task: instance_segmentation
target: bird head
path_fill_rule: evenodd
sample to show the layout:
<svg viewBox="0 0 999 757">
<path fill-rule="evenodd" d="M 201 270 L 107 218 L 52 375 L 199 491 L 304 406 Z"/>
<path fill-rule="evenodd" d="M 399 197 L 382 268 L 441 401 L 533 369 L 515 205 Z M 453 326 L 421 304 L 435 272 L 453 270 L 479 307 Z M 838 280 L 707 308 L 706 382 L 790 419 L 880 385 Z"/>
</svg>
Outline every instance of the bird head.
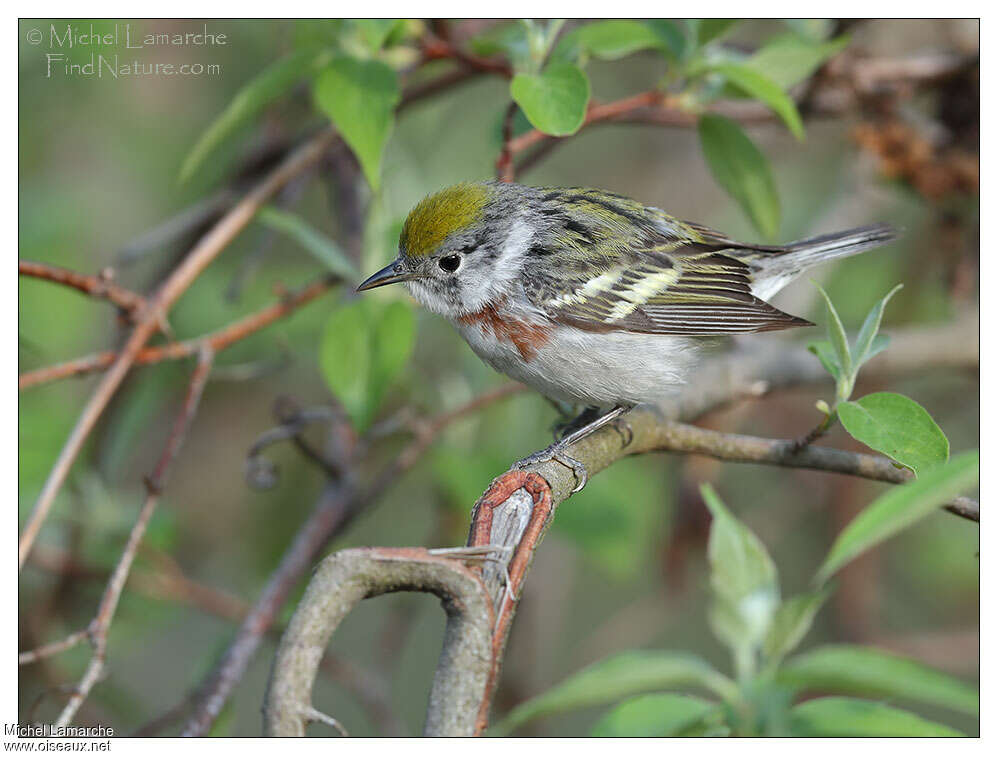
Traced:
<svg viewBox="0 0 999 757">
<path fill-rule="evenodd" d="M 490 183 L 462 183 L 447 188 L 427 197 L 414 207 L 405 222 L 400 236 L 398 256 L 387 266 L 366 279 L 357 289 L 363 291 L 396 282 L 404 282 L 414 298 L 430 310 L 450 318 L 457 318 L 478 311 L 502 296 L 521 270 L 521 262 L 533 236 L 533 230 L 527 221 L 520 195 L 521 186 Z"/>
</svg>

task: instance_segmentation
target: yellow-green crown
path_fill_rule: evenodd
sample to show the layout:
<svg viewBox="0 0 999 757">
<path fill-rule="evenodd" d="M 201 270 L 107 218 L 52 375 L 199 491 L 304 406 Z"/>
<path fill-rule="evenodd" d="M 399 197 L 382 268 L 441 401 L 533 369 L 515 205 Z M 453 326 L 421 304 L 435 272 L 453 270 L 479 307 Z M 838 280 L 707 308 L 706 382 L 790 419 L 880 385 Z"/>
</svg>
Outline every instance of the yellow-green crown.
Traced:
<svg viewBox="0 0 999 757">
<path fill-rule="evenodd" d="M 461 183 L 442 190 L 425 198 L 413 208 L 403 226 L 399 243 L 402 254 L 412 257 L 422 257 L 432 254 L 448 236 L 458 230 L 471 226 L 480 219 L 490 196 L 490 189 L 483 184 Z"/>
</svg>

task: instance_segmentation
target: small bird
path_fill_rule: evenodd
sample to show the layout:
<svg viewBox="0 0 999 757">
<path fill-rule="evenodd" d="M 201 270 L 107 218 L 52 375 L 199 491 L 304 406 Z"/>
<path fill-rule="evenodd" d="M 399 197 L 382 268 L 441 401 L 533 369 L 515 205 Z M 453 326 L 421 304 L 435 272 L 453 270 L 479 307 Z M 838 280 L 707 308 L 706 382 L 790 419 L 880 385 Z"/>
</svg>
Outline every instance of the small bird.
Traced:
<svg viewBox="0 0 999 757">
<path fill-rule="evenodd" d="M 802 272 L 816 264 L 865 251 L 895 238 L 893 228 L 879 224 L 816 237 L 781 247 L 741 243 L 701 225 L 679 220 L 658 209 L 600 189 L 525 186 L 513 182 L 458 183 L 425 198 L 410 212 L 400 235 L 398 258 L 358 286 L 358 292 L 401 281 L 423 306 L 449 320 L 477 355 L 496 370 L 539 391 L 548 398 L 587 407 L 567 434 L 546 450 L 518 462 L 517 466 L 554 459 L 575 471 L 578 491 L 586 481 L 585 466 L 566 454 L 566 448 L 641 403 L 658 403 L 683 384 L 704 338 L 812 326 L 810 322 L 777 309 L 766 301 Z"/>
</svg>

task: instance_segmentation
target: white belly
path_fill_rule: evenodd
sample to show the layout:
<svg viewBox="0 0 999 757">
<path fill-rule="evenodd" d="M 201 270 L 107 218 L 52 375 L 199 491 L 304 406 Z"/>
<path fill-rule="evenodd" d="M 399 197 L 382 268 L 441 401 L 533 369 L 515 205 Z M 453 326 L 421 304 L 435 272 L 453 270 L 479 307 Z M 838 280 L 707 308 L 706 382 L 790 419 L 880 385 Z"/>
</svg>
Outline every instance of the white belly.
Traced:
<svg viewBox="0 0 999 757">
<path fill-rule="evenodd" d="M 554 325 L 548 339 L 526 360 L 513 343 L 499 340 L 487 325 L 452 322 L 476 354 L 498 371 L 535 389 L 550 398 L 568 402 L 604 407 L 619 404 L 657 403 L 668 396 L 682 383 L 694 360 L 696 348 L 693 340 L 684 337 L 621 332 L 593 333 L 567 326 Z"/>
</svg>

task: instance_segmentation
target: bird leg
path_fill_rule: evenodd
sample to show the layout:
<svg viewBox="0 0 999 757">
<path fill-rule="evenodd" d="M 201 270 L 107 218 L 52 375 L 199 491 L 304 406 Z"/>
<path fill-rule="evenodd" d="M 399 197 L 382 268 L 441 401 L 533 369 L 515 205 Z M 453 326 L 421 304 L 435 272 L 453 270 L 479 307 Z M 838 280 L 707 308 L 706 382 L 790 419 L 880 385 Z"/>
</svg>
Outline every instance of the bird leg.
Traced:
<svg viewBox="0 0 999 757">
<path fill-rule="evenodd" d="M 603 412 L 600 407 L 588 406 L 574 416 L 567 413 L 563 415 L 562 421 L 556 424 L 554 428 L 554 440 L 558 441 L 564 438 L 578 430 L 585 427 L 602 416 Z"/>
<path fill-rule="evenodd" d="M 569 427 L 576 427 L 544 450 L 535 453 L 515 463 L 510 469 L 523 469 L 532 465 L 547 462 L 557 462 L 572 470 L 577 482 L 572 493 L 580 491 L 586 484 L 588 475 L 584 464 L 566 453 L 568 448 L 610 423 L 615 423 L 621 415 L 631 409 L 631 406 L 619 405 L 593 419 L 593 415 L 600 411 L 595 408 L 587 408 Z M 618 429 L 627 439 L 625 446 L 630 442 L 632 433 L 625 423 L 627 434 Z M 578 425 L 580 421 L 584 422 L 582 426 Z"/>
</svg>

